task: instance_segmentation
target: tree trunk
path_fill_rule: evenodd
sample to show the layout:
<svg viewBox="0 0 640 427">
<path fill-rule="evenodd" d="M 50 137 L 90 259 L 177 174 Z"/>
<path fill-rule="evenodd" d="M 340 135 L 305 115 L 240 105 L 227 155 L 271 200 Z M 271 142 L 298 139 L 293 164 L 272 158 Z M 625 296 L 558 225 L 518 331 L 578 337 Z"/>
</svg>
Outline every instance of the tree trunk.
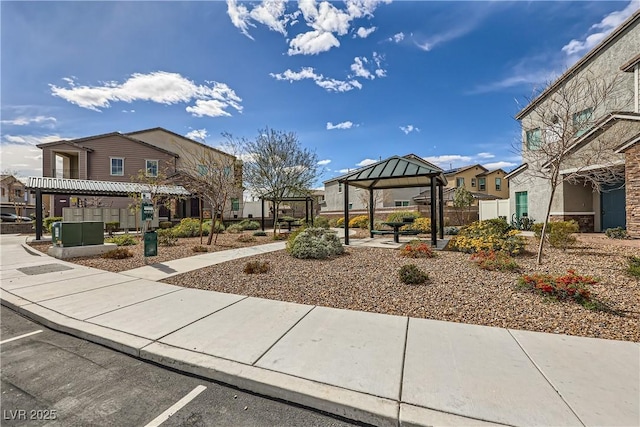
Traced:
<svg viewBox="0 0 640 427">
<path fill-rule="evenodd" d="M 537 264 L 540 265 L 542 264 L 542 256 L 544 241 L 546 235 L 546 231 L 550 215 L 553 199 L 557 186 L 557 177 L 553 176 L 551 182 L 551 193 L 549 202 L 547 207 L 544 221 L 543 226 L 541 233 L 539 246 L 537 256 Z"/>
</svg>

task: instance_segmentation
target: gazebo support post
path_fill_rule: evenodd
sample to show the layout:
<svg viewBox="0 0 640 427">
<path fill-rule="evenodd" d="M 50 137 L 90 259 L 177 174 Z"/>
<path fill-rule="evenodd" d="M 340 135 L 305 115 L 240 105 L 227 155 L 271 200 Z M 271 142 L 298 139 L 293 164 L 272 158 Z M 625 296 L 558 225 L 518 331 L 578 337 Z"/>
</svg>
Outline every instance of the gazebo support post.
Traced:
<svg viewBox="0 0 640 427">
<path fill-rule="evenodd" d="M 314 222 L 315 218 L 314 211 L 314 206 L 313 199 L 310 199 L 310 204 L 311 208 L 310 210 L 311 222 L 311 226 L 314 227 Z"/>
<path fill-rule="evenodd" d="M 437 218 L 436 211 L 437 213 L 436 206 L 436 177 L 432 175 L 431 180 L 430 190 L 431 208 L 431 230 L 432 244 L 435 248 L 437 245 Z"/>
<path fill-rule="evenodd" d="M 369 188 L 369 220 L 370 238 L 373 238 L 374 222 L 374 215 L 373 217 L 374 211 L 373 203 L 374 199 L 374 192 L 373 188 Z"/>
<path fill-rule="evenodd" d="M 444 206 L 443 187 L 441 182 L 438 186 L 438 192 L 439 214 L 440 219 L 439 224 L 439 235 L 440 239 L 444 239 Z"/>
<path fill-rule="evenodd" d="M 42 234 L 43 223 L 42 208 L 42 193 L 41 189 L 36 189 L 35 195 L 36 201 L 36 222 L 35 226 L 36 228 L 35 232 L 36 236 L 36 240 L 41 240 Z"/>
<path fill-rule="evenodd" d="M 264 198 L 261 197 L 261 224 L 262 230 L 264 233 L 265 229 L 265 209 Z"/>
<path fill-rule="evenodd" d="M 349 220 L 349 188 L 348 183 L 346 180 L 343 182 L 344 200 L 344 219 L 345 245 L 349 245 L 349 224 L 348 226 Z"/>
</svg>

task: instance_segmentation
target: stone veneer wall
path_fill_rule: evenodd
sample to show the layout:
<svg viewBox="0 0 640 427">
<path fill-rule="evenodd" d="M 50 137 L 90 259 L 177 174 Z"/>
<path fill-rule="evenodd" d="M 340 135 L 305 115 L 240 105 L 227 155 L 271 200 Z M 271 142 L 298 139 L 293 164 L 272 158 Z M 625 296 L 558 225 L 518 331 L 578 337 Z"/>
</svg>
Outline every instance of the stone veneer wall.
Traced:
<svg viewBox="0 0 640 427">
<path fill-rule="evenodd" d="M 579 226 L 579 232 L 586 233 L 593 233 L 595 229 L 594 220 L 595 220 L 594 215 L 574 215 L 567 214 L 563 215 L 550 215 L 550 222 L 561 221 L 568 221 L 573 220 L 577 222 Z"/>
<path fill-rule="evenodd" d="M 640 143 L 637 143 L 625 151 L 625 180 L 626 202 L 626 225 L 627 231 L 631 237 L 640 238 Z"/>
</svg>

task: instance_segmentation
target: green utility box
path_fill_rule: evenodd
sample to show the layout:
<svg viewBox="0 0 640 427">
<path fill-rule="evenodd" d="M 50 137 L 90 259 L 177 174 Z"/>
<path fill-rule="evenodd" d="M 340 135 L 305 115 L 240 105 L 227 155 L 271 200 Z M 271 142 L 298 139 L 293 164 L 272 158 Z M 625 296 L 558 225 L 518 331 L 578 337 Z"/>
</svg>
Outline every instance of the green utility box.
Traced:
<svg viewBox="0 0 640 427">
<path fill-rule="evenodd" d="M 56 222 L 52 224 L 52 242 L 54 246 L 63 247 L 72 247 L 90 245 L 100 245 L 104 243 L 104 223 L 100 222 L 64 222 Z"/>
<path fill-rule="evenodd" d="M 144 233 L 144 256 L 146 257 L 157 256 L 157 233 L 154 231 L 149 231 Z"/>
</svg>

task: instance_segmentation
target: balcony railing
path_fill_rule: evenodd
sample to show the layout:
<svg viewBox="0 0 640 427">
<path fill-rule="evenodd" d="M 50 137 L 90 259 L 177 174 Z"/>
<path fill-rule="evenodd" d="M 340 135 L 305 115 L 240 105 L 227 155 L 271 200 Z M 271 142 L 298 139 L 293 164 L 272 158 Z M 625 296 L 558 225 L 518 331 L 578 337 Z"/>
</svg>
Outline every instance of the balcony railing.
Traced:
<svg viewBox="0 0 640 427">
<path fill-rule="evenodd" d="M 58 178 L 80 179 L 79 178 L 79 169 L 75 168 L 61 168 L 57 169 L 53 169 L 52 172 L 52 176 Z"/>
</svg>

